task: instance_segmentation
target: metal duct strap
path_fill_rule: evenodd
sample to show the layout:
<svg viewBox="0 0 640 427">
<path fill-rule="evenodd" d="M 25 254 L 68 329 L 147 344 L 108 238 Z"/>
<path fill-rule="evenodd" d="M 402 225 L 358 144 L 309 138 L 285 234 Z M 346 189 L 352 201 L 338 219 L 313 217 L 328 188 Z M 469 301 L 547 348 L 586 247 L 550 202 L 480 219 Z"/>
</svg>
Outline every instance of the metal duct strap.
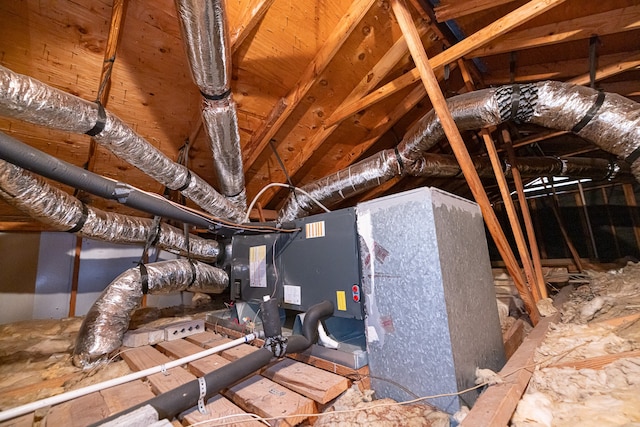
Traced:
<svg viewBox="0 0 640 427">
<path fill-rule="evenodd" d="M 84 226 L 87 220 L 89 215 L 89 211 L 87 205 L 84 203 L 82 203 L 82 213 L 80 218 L 73 228 L 66 230 L 67 232 L 71 233 L 75 233 L 81 230 Z"/>
<path fill-rule="evenodd" d="M 605 97 L 605 93 L 599 90 L 596 100 L 592 106 L 587 112 L 583 118 L 571 129 L 571 132 L 577 133 L 585 127 L 595 116 L 602 105 L 604 101 Z"/>
<path fill-rule="evenodd" d="M 101 102 L 97 99 L 96 103 L 98 107 L 98 117 L 94 126 L 89 130 L 84 133 L 92 137 L 100 134 L 104 130 L 106 123 L 107 118 L 105 110 Z"/>
</svg>

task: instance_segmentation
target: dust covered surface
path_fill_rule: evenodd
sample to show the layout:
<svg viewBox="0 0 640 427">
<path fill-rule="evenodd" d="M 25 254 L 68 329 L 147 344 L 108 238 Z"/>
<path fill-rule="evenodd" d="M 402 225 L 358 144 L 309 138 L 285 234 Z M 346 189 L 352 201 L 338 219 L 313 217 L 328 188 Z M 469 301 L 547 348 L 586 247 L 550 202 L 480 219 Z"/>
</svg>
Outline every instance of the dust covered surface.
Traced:
<svg viewBox="0 0 640 427">
<path fill-rule="evenodd" d="M 640 426 L 640 357 L 637 352 L 640 348 L 640 264 L 629 263 L 626 267 L 606 272 L 590 272 L 591 282 L 574 290 L 569 301 L 563 305 L 561 324 L 552 324 L 544 342 L 538 348 L 535 357 L 536 367 L 528 387 L 511 421 L 512 427 L 552 426 L 556 427 L 583 426 L 589 427 L 620 426 Z M 623 352 L 632 352 L 629 357 L 620 357 Z"/>
<path fill-rule="evenodd" d="M 355 386 L 348 390 L 341 396 L 325 411 L 325 415 L 319 417 L 314 426 L 348 427 L 365 426 L 388 427 L 402 426 L 411 427 L 450 427 L 449 415 L 432 407 L 422 404 L 400 405 L 391 399 L 372 400 L 372 390 L 366 390 L 364 394 Z"/>
</svg>

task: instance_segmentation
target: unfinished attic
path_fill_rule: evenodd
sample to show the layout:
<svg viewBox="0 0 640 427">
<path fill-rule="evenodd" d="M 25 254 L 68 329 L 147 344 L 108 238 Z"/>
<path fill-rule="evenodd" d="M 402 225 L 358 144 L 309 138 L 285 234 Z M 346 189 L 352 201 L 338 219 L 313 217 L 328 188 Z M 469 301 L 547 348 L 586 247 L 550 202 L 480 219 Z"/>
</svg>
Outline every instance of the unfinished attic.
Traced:
<svg viewBox="0 0 640 427">
<path fill-rule="evenodd" d="M 640 426 L 640 85 L 640 0 L 375 0 L 286 2 L 281 0 L 88 0 L 0 1 L 0 426 L 178 425 L 453 426 Z"/>
</svg>

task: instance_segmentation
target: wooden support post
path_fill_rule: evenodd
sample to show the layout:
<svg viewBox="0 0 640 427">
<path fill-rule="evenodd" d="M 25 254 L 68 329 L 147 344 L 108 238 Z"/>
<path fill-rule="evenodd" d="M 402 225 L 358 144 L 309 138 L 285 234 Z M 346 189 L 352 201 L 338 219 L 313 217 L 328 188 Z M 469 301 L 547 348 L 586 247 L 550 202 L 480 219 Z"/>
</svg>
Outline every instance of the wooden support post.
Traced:
<svg viewBox="0 0 640 427">
<path fill-rule="evenodd" d="M 549 257 L 545 244 L 544 237 L 544 233 L 542 229 L 540 217 L 540 211 L 536 199 L 528 199 L 529 209 L 535 213 L 532 216 L 534 224 L 536 235 L 540 237 L 539 243 L 539 249 L 541 258 L 545 259 Z"/>
<path fill-rule="evenodd" d="M 75 313 L 79 280 L 80 258 L 82 246 L 82 237 L 78 236 L 76 238 L 76 243 L 74 251 L 74 261 L 73 265 L 71 287 L 69 304 L 68 317 L 74 317 Z"/>
<path fill-rule="evenodd" d="M 487 130 L 483 129 L 481 135 L 484 141 L 495 175 L 512 231 L 520 257 L 528 284 L 531 290 L 535 303 L 542 298 L 529 252 L 514 204 L 510 194 L 507 181 L 501 168 L 500 160 L 497 153 L 494 142 Z"/>
<path fill-rule="evenodd" d="M 616 228 L 614 224 L 610 209 L 609 208 L 609 197 L 607 193 L 607 189 L 604 187 L 602 187 L 601 190 L 603 198 L 603 201 L 607 216 L 609 227 L 613 240 L 616 252 L 618 258 L 623 257 L 621 252 L 617 234 Z"/>
<path fill-rule="evenodd" d="M 633 229 L 635 238 L 638 249 L 640 252 L 640 219 L 637 210 L 638 205 L 636 199 L 634 191 L 632 184 L 625 183 L 622 186 L 627 206 L 629 207 L 631 219 L 632 219 Z"/>
<path fill-rule="evenodd" d="M 583 272 L 583 266 L 582 266 L 579 254 L 577 250 L 573 244 L 567 231 L 559 211 L 558 206 L 557 195 L 555 194 L 555 190 L 552 185 L 553 197 L 550 204 L 553 212 L 562 234 L 564 240 L 572 256 L 575 265 L 579 272 Z"/>
<path fill-rule="evenodd" d="M 540 295 L 543 299 L 548 297 L 546 286 L 544 279 L 540 257 L 534 229 L 530 213 L 524 191 L 524 187 L 515 156 L 515 152 L 511 143 L 511 139 L 507 130 L 502 130 L 502 137 L 505 144 L 508 157 L 512 167 L 512 176 L 515 185 L 528 239 L 530 251 L 536 278 L 536 284 L 539 290 Z"/>
<path fill-rule="evenodd" d="M 480 208 L 487 226 L 523 300 L 523 301 L 533 323 L 537 324 L 540 318 L 539 313 L 532 296 L 524 281 L 519 267 L 502 229 L 492 208 L 473 163 L 449 110 L 425 51 L 404 0 L 391 0 L 392 7 L 401 29 L 406 39 L 412 56 L 420 73 L 422 81 L 434 107 L 435 112 L 440 120 L 446 136 L 462 170 L 474 197 Z"/>
</svg>

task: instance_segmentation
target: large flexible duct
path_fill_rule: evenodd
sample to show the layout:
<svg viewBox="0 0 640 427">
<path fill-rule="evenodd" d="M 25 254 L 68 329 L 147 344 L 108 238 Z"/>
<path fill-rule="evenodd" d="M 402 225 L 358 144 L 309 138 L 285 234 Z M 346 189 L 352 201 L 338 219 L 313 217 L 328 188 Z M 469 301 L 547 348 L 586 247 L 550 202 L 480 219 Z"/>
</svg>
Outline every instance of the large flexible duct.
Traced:
<svg viewBox="0 0 640 427">
<path fill-rule="evenodd" d="M 521 85 L 511 85 L 477 91 L 453 97 L 446 101 L 459 130 L 468 130 L 497 125 L 509 120 L 528 122 L 549 128 L 573 132 L 604 150 L 628 162 L 636 179 L 640 181 L 640 104 L 616 94 L 600 92 L 590 88 L 566 83 L 548 81 Z M 431 176 L 434 171 L 433 164 L 425 153 L 444 137 L 444 131 L 433 109 L 409 129 L 398 146 L 393 151 L 397 160 L 397 174 L 389 174 L 394 168 L 386 164 L 383 171 L 372 170 L 379 167 L 381 152 L 350 167 L 302 187 L 313 198 L 324 204 L 342 199 L 341 195 L 352 196 L 373 188 L 397 175 Z M 308 214 L 314 202 L 306 195 L 296 193 L 295 197 L 290 196 L 280 211 L 278 222 L 284 222 Z M 385 158 L 391 157 L 386 150 Z"/>
<path fill-rule="evenodd" d="M 60 231 L 74 232 L 84 237 L 126 244 L 145 244 L 150 235 L 156 234 L 152 239 L 159 248 L 172 253 L 214 263 L 221 252 L 217 241 L 204 239 L 198 236 L 190 235 L 188 241 L 181 230 L 163 223 L 156 229 L 151 219 L 136 217 L 103 211 L 84 204 L 76 198 L 48 184 L 42 179 L 10 163 L 0 160 L 0 197 L 32 217 Z"/>
<path fill-rule="evenodd" d="M 230 88 L 231 74 L 231 54 L 228 42 L 228 33 L 224 0 L 176 0 L 175 2 L 180 21 L 185 48 L 190 65 L 192 77 L 203 97 L 203 105 L 202 114 L 204 127 L 208 137 L 219 182 L 222 193 L 235 203 L 242 210 L 246 210 L 246 195 L 236 108 Z"/>
<path fill-rule="evenodd" d="M 267 365 L 273 359 L 274 355 L 265 342 L 265 346 L 220 368 L 208 373 L 201 379 L 191 381 L 180 386 L 111 416 L 90 427 L 97 426 L 109 422 L 119 425 L 126 422 L 128 418 L 122 418 L 141 407 L 149 405 L 155 409 L 158 414 L 158 419 L 170 419 L 189 408 L 196 406 L 201 397 L 205 402 L 225 388 Z M 317 340 L 317 333 L 320 322 L 333 314 L 334 310 L 333 304 L 327 300 L 310 307 L 305 316 L 305 321 L 303 325 L 303 335 L 292 335 L 287 338 L 286 354 L 303 352 Z"/>
<path fill-rule="evenodd" d="M 190 171 L 184 166 L 173 161 L 137 134 L 116 116 L 105 110 L 99 105 L 51 87 L 33 78 L 16 73 L 0 65 L 0 115 L 59 130 L 90 135 L 99 143 L 119 157 L 138 168 L 170 189 L 177 190 L 211 214 L 236 221 L 243 220 L 243 211 L 221 195 L 201 178 Z"/>
<path fill-rule="evenodd" d="M 221 294 L 228 286 L 228 274 L 223 270 L 200 262 L 181 259 L 147 264 L 132 268 L 119 275 L 112 283 L 108 285 L 89 310 L 80 329 L 74 350 L 73 361 L 75 365 L 86 369 L 102 362 L 107 355 L 118 348 L 128 327 L 132 311 L 139 306 L 144 294 L 168 294 L 184 291 Z"/>
</svg>

